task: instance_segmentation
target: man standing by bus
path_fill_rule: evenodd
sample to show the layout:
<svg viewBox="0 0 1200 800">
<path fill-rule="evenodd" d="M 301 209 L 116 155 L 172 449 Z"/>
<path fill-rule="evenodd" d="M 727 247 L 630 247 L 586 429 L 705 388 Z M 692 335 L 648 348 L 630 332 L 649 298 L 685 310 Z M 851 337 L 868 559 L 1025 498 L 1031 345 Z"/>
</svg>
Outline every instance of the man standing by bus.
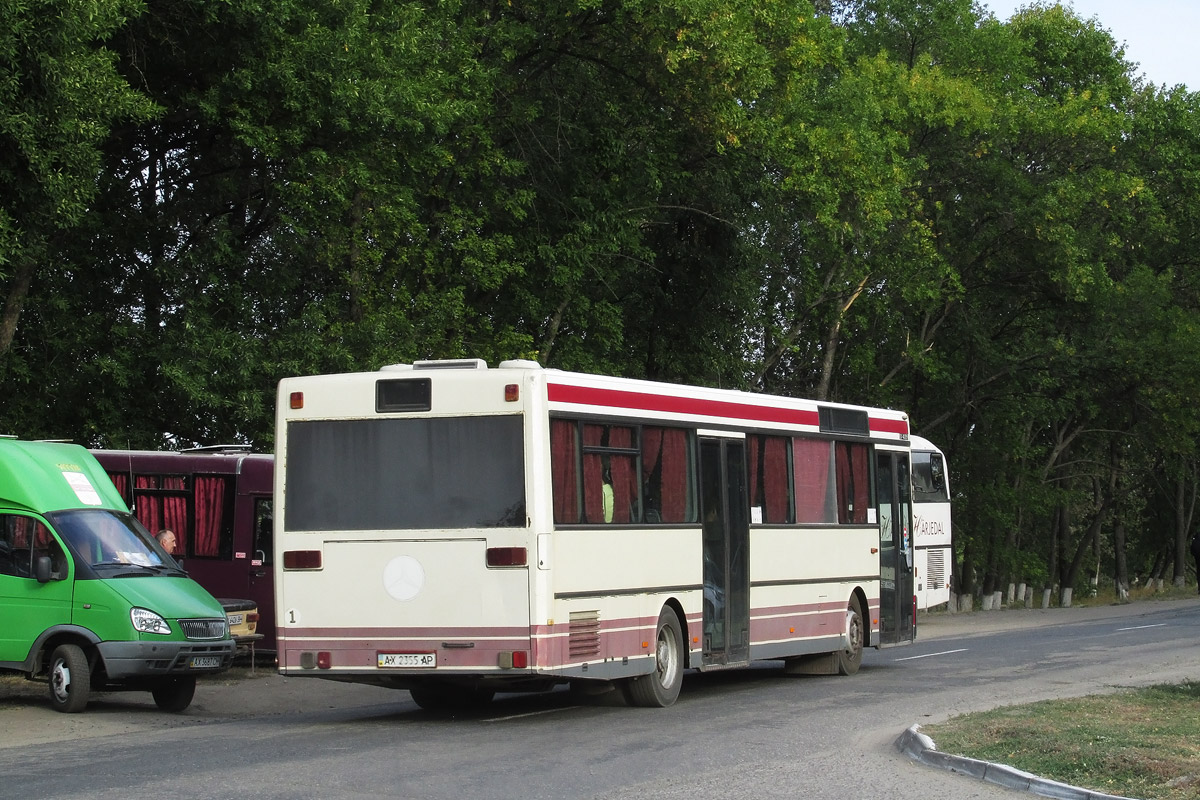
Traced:
<svg viewBox="0 0 1200 800">
<path fill-rule="evenodd" d="M 155 536 L 159 544 L 168 554 L 175 556 L 177 542 L 176 535 L 169 529 L 163 529 Z"/>
</svg>

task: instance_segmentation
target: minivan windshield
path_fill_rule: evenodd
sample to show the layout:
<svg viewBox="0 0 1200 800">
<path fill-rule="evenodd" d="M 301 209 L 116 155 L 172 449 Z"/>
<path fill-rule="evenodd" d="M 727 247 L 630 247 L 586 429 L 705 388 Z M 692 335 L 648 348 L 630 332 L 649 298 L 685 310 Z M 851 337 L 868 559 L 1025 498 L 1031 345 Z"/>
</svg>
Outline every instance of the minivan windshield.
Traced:
<svg viewBox="0 0 1200 800">
<path fill-rule="evenodd" d="M 169 572 L 182 572 L 174 559 L 161 548 L 152 536 L 132 514 L 105 509 L 81 509 L 53 512 L 45 515 L 79 558 L 98 571 L 116 570 L 121 573 L 112 577 Z"/>
</svg>

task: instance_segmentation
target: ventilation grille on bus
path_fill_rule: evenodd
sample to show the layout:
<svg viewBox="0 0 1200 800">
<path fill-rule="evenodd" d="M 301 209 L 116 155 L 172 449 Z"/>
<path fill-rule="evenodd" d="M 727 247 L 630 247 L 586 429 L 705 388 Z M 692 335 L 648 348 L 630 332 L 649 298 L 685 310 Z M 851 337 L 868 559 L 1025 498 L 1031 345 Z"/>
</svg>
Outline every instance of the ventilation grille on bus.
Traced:
<svg viewBox="0 0 1200 800">
<path fill-rule="evenodd" d="M 571 612 L 569 623 L 568 649 L 570 660 L 600 655 L 600 618 L 599 611 Z"/>
<path fill-rule="evenodd" d="M 188 619 L 180 620 L 180 625 L 187 639 L 192 640 L 219 639 L 224 638 L 226 631 L 226 618 L 216 618 L 214 619 Z"/>
<path fill-rule="evenodd" d="M 945 584 L 945 549 L 932 549 L 928 551 L 926 576 L 925 577 L 926 585 L 930 588 L 942 588 Z"/>
</svg>

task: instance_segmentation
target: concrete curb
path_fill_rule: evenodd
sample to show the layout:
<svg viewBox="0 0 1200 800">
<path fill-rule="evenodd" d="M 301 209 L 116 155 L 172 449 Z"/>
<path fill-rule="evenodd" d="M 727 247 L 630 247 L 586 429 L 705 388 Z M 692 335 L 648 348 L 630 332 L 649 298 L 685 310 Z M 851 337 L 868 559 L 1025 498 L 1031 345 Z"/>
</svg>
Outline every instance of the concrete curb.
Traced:
<svg viewBox="0 0 1200 800">
<path fill-rule="evenodd" d="M 930 737 L 920 732 L 920 724 L 914 724 L 900 735 L 895 744 L 902 753 L 925 765 L 967 775 L 1001 786 L 1059 800 L 1135 800 L 1131 798 L 1122 797 L 1072 786 L 1036 776 L 1009 766 L 940 752 Z"/>
</svg>

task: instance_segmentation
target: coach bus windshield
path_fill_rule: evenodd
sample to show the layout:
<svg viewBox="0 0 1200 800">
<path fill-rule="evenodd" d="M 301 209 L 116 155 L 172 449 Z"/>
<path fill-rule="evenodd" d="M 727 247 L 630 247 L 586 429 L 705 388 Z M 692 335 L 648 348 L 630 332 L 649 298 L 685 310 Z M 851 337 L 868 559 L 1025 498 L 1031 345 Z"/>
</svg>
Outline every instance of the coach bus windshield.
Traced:
<svg viewBox="0 0 1200 800">
<path fill-rule="evenodd" d="M 288 423 L 285 528 L 291 531 L 419 529 L 455 529 L 489 527 L 523 527 L 527 524 L 524 473 L 523 418 L 516 415 L 443 418 L 396 418 L 330 421 L 297 421 Z"/>
</svg>

